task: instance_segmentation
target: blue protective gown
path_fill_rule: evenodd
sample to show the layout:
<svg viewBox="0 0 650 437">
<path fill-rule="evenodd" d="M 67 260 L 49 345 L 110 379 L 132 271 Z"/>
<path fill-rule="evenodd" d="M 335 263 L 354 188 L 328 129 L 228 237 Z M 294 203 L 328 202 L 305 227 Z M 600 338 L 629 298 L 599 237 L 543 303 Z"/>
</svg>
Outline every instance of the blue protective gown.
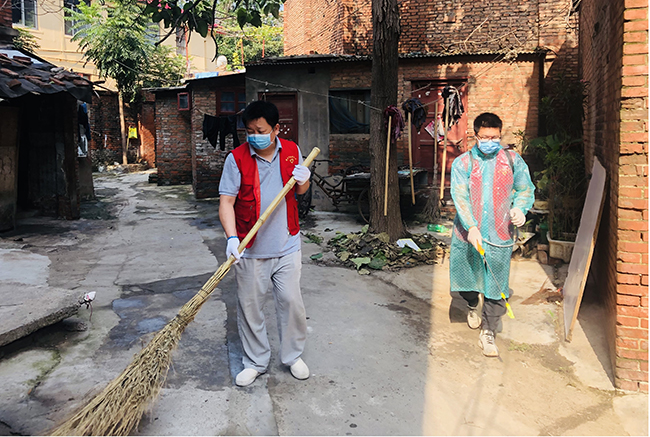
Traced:
<svg viewBox="0 0 650 437">
<path fill-rule="evenodd" d="M 451 194 L 457 213 L 454 224 L 450 254 L 450 272 L 451 292 L 476 291 L 484 294 L 487 299 L 501 300 L 501 291 L 509 298 L 509 281 L 510 263 L 513 247 L 496 247 L 513 245 L 514 227 L 511 222 L 509 213 L 511 208 L 518 207 L 525 215 L 534 203 L 534 186 L 531 180 L 528 166 L 516 152 L 502 149 L 489 155 L 484 154 L 477 145 L 454 160 L 451 171 Z M 467 240 L 468 229 L 476 225 L 482 234 L 486 258 L 496 278 L 487 270 L 479 253 Z M 513 164 L 512 168 L 506 153 L 511 154 Z"/>
</svg>

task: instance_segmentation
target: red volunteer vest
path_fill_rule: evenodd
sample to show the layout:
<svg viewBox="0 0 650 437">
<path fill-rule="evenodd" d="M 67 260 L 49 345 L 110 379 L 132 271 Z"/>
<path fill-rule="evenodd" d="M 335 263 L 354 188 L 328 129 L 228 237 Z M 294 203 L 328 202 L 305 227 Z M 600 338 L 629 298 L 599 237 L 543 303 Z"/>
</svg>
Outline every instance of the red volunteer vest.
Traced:
<svg viewBox="0 0 650 437">
<path fill-rule="evenodd" d="M 237 233 L 240 240 L 244 239 L 257 221 L 261 213 L 261 199 L 259 175 L 256 159 L 251 155 L 248 141 L 231 151 L 241 175 L 241 185 L 234 206 Z M 281 149 L 279 154 L 281 175 L 283 184 L 287 183 L 292 176 L 295 165 L 299 164 L 298 148 L 295 143 L 284 139 L 280 139 Z M 288 230 L 291 235 L 295 235 L 300 231 L 295 186 L 285 196 L 286 203 Z M 251 248 L 255 240 L 255 236 L 246 247 Z"/>
</svg>

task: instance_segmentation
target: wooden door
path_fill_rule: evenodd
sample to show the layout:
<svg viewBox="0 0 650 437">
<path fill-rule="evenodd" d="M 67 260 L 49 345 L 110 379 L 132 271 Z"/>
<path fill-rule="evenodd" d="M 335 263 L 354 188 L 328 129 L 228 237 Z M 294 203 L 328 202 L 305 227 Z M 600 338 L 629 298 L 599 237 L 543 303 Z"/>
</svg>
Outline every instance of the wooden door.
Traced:
<svg viewBox="0 0 650 437">
<path fill-rule="evenodd" d="M 438 80 L 440 81 L 412 82 L 412 97 L 420 100 L 427 107 L 427 118 L 419 133 L 414 129 L 413 136 L 412 149 L 414 165 L 428 170 L 429 184 L 440 185 L 441 173 L 441 164 L 443 153 L 443 143 L 442 134 L 438 142 L 424 128 L 437 117 L 442 121 L 442 115 L 444 107 L 442 92 L 445 86 L 450 85 L 454 86 L 459 90 L 462 102 L 465 110 L 461 118 L 447 133 L 447 150 L 445 172 L 445 187 L 450 185 L 449 179 L 452 161 L 467 149 L 467 140 L 466 135 L 468 124 L 467 110 L 468 106 L 466 87 L 462 87 L 466 81 L 462 80 Z M 433 182 L 434 170 L 437 176 Z M 437 115 L 436 112 L 436 101 L 437 103 Z"/>
<path fill-rule="evenodd" d="M 280 128 L 279 137 L 285 139 L 298 143 L 298 124 L 297 101 L 296 93 L 260 93 L 259 98 L 270 102 L 276 105 L 278 109 L 280 118 L 279 120 Z"/>
</svg>

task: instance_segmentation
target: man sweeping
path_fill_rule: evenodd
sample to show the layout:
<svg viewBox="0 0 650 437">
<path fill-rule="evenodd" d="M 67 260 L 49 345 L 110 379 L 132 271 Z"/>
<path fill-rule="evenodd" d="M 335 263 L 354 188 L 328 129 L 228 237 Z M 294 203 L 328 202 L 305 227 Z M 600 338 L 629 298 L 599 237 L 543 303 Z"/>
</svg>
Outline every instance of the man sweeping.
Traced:
<svg viewBox="0 0 650 437">
<path fill-rule="evenodd" d="M 271 283 L 276 309 L 280 341 L 280 357 L 282 364 L 289 366 L 292 376 L 301 380 L 309 378 L 309 369 L 301 358 L 305 344 L 307 327 L 305 310 L 300 289 L 301 265 L 301 246 L 296 195 L 305 193 L 309 187 L 310 170 L 300 164 L 303 156 L 295 143 L 279 138 L 279 114 L 276 105 L 265 101 L 257 101 L 248 105 L 243 112 L 242 119 L 247 131 L 247 142 L 236 148 L 227 156 L 220 182 L 220 199 L 219 216 L 227 237 L 226 257 L 232 256 L 236 259 L 234 268 L 238 287 L 238 329 L 244 352 L 243 360 L 244 370 L 237 375 L 235 383 L 239 386 L 248 386 L 267 370 L 271 355 L 263 311 L 267 290 Z M 255 237 L 241 254 L 236 249 L 263 212 L 293 175 L 297 183 L 266 221 Z"/>
<path fill-rule="evenodd" d="M 500 143 L 502 127 L 502 121 L 496 114 L 484 113 L 475 118 L 474 127 L 477 145 L 453 160 L 451 174 L 451 195 L 458 214 L 455 218 L 450 255 L 450 279 L 452 292 L 459 292 L 468 304 L 467 323 L 473 330 L 480 327 L 479 344 L 485 356 L 498 357 L 499 353 L 495 341 L 495 334 L 501 318 L 506 312 L 506 301 L 509 297 L 509 273 L 515 235 L 514 226 L 521 227 L 525 222 L 525 216 L 534 201 L 534 188 L 527 165 L 517 153 L 503 148 Z"/>
</svg>

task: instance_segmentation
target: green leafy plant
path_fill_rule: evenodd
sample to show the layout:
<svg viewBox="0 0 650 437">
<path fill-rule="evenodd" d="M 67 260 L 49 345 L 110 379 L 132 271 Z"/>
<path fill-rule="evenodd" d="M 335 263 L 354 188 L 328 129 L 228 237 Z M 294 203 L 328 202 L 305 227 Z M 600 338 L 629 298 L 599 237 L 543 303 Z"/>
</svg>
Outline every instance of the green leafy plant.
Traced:
<svg viewBox="0 0 650 437">
<path fill-rule="evenodd" d="M 264 23 L 264 19 L 269 16 L 273 16 L 276 20 L 280 18 L 280 10 L 285 0 L 180 0 L 145 0 L 146 6 L 143 11 L 144 16 L 156 23 L 162 23 L 165 29 L 170 29 L 160 42 L 165 40 L 174 33 L 176 29 L 184 29 L 192 33 L 197 31 L 203 38 L 210 36 L 218 46 L 219 42 L 217 38 L 218 33 L 211 32 L 217 22 L 224 20 L 234 21 L 242 30 L 247 24 L 256 27 L 261 27 Z"/>
<path fill-rule="evenodd" d="M 38 43 L 38 40 L 31 32 L 26 29 L 18 27 L 14 29 L 18 31 L 18 35 L 13 38 L 13 44 L 16 48 L 25 50 L 34 53 L 41 47 Z"/>
<path fill-rule="evenodd" d="M 219 54 L 227 57 L 231 68 L 242 68 L 242 49 L 244 62 L 251 62 L 258 61 L 265 57 L 281 56 L 283 52 L 283 31 L 282 22 L 272 17 L 267 17 L 259 27 L 247 24 L 241 29 L 234 19 L 222 20 L 219 26 L 215 27 L 214 31 Z"/>
<path fill-rule="evenodd" d="M 178 84 L 184 73 L 184 60 L 169 49 L 155 44 L 151 36 L 151 22 L 143 13 L 145 7 L 139 3 L 122 0 L 116 1 L 94 2 L 88 5 L 81 1 L 77 6 L 79 12 L 68 8 L 69 15 L 66 19 L 74 22 L 75 36 L 71 39 L 78 42 L 85 58 L 96 66 L 101 77 L 109 77 L 115 80 L 118 90 L 125 101 L 133 102 L 139 90 L 143 85 L 172 86 Z"/>
<path fill-rule="evenodd" d="M 579 81 L 571 80 L 561 75 L 555 83 L 550 94 L 542 99 L 540 112 L 545 121 L 548 135 L 530 140 L 528 146 L 543 164 L 544 169 L 534 174 L 534 179 L 537 190 L 536 196 L 540 199 L 548 201 L 548 221 L 549 233 L 553 239 L 571 240 L 578 228 L 587 185 L 582 136 L 582 123 L 586 98 L 586 83 Z"/>
</svg>

